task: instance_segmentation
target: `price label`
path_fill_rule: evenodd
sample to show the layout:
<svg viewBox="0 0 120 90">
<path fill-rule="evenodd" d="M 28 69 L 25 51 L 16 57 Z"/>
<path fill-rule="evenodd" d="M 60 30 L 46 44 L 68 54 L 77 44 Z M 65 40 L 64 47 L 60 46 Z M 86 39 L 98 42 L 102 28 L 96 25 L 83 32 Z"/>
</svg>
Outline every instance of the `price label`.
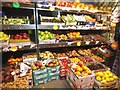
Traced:
<svg viewBox="0 0 120 90">
<path fill-rule="evenodd" d="M 57 30 L 58 28 L 57 24 L 56 26 L 55 24 L 53 27 L 54 30 Z"/>
<path fill-rule="evenodd" d="M 90 41 L 86 41 L 86 43 L 84 44 L 89 45 L 90 43 Z"/>
<path fill-rule="evenodd" d="M 77 46 L 81 46 L 81 42 L 77 42 Z"/>
<path fill-rule="evenodd" d="M 55 11 L 55 8 L 53 7 L 48 8 L 51 10 L 49 11 Z"/>
<path fill-rule="evenodd" d="M 12 75 L 15 75 L 16 73 L 14 71 L 10 74 Z"/>
<path fill-rule="evenodd" d="M 17 49 L 17 46 L 11 46 L 10 50 L 14 52 L 17 51 L 18 47 Z"/>
<path fill-rule="evenodd" d="M 95 44 L 98 44 L 100 42 L 98 41 L 97 40 Z"/>
</svg>

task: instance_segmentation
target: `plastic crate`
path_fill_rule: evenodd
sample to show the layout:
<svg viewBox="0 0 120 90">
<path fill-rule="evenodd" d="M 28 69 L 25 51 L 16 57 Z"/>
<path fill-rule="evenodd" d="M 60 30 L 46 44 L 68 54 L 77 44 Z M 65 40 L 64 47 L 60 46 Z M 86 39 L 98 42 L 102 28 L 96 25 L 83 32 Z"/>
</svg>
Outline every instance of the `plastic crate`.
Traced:
<svg viewBox="0 0 120 90">
<path fill-rule="evenodd" d="M 33 72 L 33 75 L 44 74 L 42 73 L 47 73 L 47 68 L 46 68 L 42 70 L 35 70 L 31 71 Z"/>
<path fill-rule="evenodd" d="M 48 79 L 49 78 L 45 78 L 38 80 L 34 80 L 34 85 L 40 85 L 42 83 L 47 83 Z"/>
<path fill-rule="evenodd" d="M 59 79 L 60 77 L 60 75 L 58 74 L 51 76 L 48 77 L 48 81 L 51 81 L 55 79 Z"/>
<path fill-rule="evenodd" d="M 48 74 L 46 72 L 45 74 L 37 75 L 33 76 L 34 80 L 39 80 L 45 78 L 49 77 L 48 76 Z"/>
<path fill-rule="evenodd" d="M 53 67 L 47 67 L 48 74 L 49 73 L 54 73 L 60 71 L 60 64 L 59 66 Z"/>
</svg>

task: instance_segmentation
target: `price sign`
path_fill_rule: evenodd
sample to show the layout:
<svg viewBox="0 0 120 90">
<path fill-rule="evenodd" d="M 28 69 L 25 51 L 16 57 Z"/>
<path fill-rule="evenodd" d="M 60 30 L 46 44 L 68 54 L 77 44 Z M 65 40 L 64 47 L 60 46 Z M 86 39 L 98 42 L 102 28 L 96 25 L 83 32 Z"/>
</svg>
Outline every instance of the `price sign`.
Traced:
<svg viewBox="0 0 120 90">
<path fill-rule="evenodd" d="M 57 24 L 56 26 L 55 24 L 53 27 L 54 30 L 57 30 L 58 28 Z"/>
<path fill-rule="evenodd" d="M 51 10 L 49 11 L 54 11 L 56 9 L 53 7 L 48 8 Z"/>
<path fill-rule="evenodd" d="M 17 51 L 18 47 L 16 46 L 11 46 L 10 50 L 14 52 Z"/>
<path fill-rule="evenodd" d="M 86 43 L 84 44 L 89 45 L 90 43 L 90 41 L 86 41 Z"/>
<path fill-rule="evenodd" d="M 98 41 L 97 40 L 95 44 L 98 44 L 100 42 Z"/>
<path fill-rule="evenodd" d="M 81 46 L 81 42 L 77 42 L 77 46 Z"/>
</svg>

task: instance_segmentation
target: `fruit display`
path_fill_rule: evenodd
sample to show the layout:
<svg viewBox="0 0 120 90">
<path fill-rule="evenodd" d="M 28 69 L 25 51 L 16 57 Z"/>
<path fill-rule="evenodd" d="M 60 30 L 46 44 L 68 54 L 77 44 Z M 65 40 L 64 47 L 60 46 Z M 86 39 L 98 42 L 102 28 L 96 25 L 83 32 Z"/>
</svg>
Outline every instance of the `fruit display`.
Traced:
<svg viewBox="0 0 120 90">
<path fill-rule="evenodd" d="M 25 54 L 22 56 L 23 60 L 26 59 L 37 58 L 37 57 L 36 53 L 29 53 Z"/>
<path fill-rule="evenodd" d="M 74 63 L 78 64 L 77 63 L 81 60 L 76 57 L 73 58 L 69 58 L 70 62 Z"/>
<path fill-rule="evenodd" d="M 64 53 L 54 53 L 52 54 L 56 57 L 66 57 L 68 56 Z"/>
<path fill-rule="evenodd" d="M 0 72 L 1 74 L 2 82 L 9 82 L 14 80 L 14 77 L 11 73 L 15 70 L 13 69 L 8 67 L 4 69 Z"/>
<path fill-rule="evenodd" d="M 82 39 L 82 35 L 80 35 L 80 32 L 71 32 L 67 33 L 67 34 L 70 39 Z"/>
<path fill-rule="evenodd" d="M 77 23 L 74 16 L 70 14 L 67 14 L 67 16 L 62 15 L 61 19 L 67 24 L 77 25 L 75 24 Z"/>
<path fill-rule="evenodd" d="M 61 35 L 57 34 L 55 35 L 56 39 L 57 39 L 61 41 L 62 40 L 68 40 L 68 37 L 66 35 L 62 34 Z"/>
<path fill-rule="evenodd" d="M 80 49 L 78 50 L 79 54 L 87 56 L 90 55 L 92 55 L 92 51 L 90 49 L 84 50 L 86 49 L 82 50 L 84 49 Z"/>
<path fill-rule="evenodd" d="M 77 50 L 73 50 L 71 51 L 67 51 L 67 53 L 66 54 L 70 57 L 81 56 L 75 51 Z"/>
<path fill-rule="evenodd" d="M 45 59 L 54 58 L 54 57 L 53 53 L 49 51 L 44 51 L 46 52 L 41 52 L 40 54 L 40 58 L 43 59 Z"/>
<path fill-rule="evenodd" d="M 95 70 L 106 69 L 110 69 L 108 67 L 101 63 L 96 63 L 94 64 L 88 65 L 88 68 L 91 70 Z"/>
<path fill-rule="evenodd" d="M 52 59 L 54 60 L 50 60 L 47 64 L 46 62 L 46 67 L 55 67 L 59 65 L 59 63 L 57 59 Z"/>
<path fill-rule="evenodd" d="M 4 19 L 2 20 L 2 24 L 30 24 L 29 21 L 28 16 L 27 19 L 14 18 L 10 18 Z"/>
<path fill-rule="evenodd" d="M 5 34 L 4 32 L 0 32 L 0 41 L 5 41 L 9 40 L 9 35 Z"/>
<path fill-rule="evenodd" d="M 104 61 L 100 56 L 92 55 L 91 58 L 92 59 L 98 62 L 104 62 Z"/>
<path fill-rule="evenodd" d="M 11 57 L 8 61 L 9 64 L 16 64 L 17 61 L 18 63 L 23 61 L 23 59 L 21 58 L 15 58 Z"/>
<path fill-rule="evenodd" d="M 85 65 L 89 65 L 94 63 L 94 61 L 88 57 L 84 56 L 80 56 L 79 58 L 81 62 L 82 61 Z"/>
<path fill-rule="evenodd" d="M 83 62 L 79 61 L 78 64 L 70 64 L 70 67 L 73 71 L 78 77 L 82 77 L 87 76 L 92 74 L 92 72 L 88 67 L 83 64 Z"/>
<path fill-rule="evenodd" d="M 10 43 L 21 42 L 30 42 L 30 39 L 28 34 L 26 33 L 19 33 L 21 34 L 11 35 L 10 39 Z"/>
<path fill-rule="evenodd" d="M 29 88 L 28 79 L 27 81 L 26 77 L 21 77 L 23 78 L 20 78 L 12 82 L 9 82 L 0 84 L 0 88 L 3 89 L 14 89 L 12 88 L 16 89 L 20 88 L 24 88 L 24 90 L 27 90 L 28 86 Z"/>
<path fill-rule="evenodd" d="M 47 31 L 38 31 L 38 38 L 42 40 L 51 40 L 55 38 L 54 36 L 51 32 Z"/>
<path fill-rule="evenodd" d="M 32 69 L 34 70 L 38 70 L 38 69 L 42 70 L 45 69 L 45 66 L 41 64 L 43 63 L 39 61 L 35 61 L 37 62 L 33 62 L 32 65 Z"/>
<path fill-rule="evenodd" d="M 97 70 L 93 73 L 95 73 L 95 78 L 97 82 L 96 83 L 101 86 L 111 86 L 111 85 L 116 83 L 119 82 L 115 80 L 118 80 L 118 77 L 111 72 L 112 71 L 106 70 Z M 115 83 L 115 81 L 116 81 L 116 82 Z"/>
</svg>

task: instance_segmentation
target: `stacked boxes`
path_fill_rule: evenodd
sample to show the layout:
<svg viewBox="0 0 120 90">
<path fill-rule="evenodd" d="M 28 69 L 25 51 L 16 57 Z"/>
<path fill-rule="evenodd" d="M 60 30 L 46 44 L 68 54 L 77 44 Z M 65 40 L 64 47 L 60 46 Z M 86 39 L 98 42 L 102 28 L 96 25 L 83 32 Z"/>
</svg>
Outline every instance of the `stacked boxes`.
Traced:
<svg viewBox="0 0 120 90">
<path fill-rule="evenodd" d="M 47 67 L 48 75 L 48 81 L 50 81 L 54 79 L 59 79 L 60 73 L 60 64 L 59 66 L 53 67 Z"/>
<path fill-rule="evenodd" d="M 34 85 L 39 85 L 41 83 L 46 83 L 48 79 L 47 68 L 46 68 L 42 70 L 34 70 L 32 71 L 33 75 L 33 79 Z"/>
</svg>

